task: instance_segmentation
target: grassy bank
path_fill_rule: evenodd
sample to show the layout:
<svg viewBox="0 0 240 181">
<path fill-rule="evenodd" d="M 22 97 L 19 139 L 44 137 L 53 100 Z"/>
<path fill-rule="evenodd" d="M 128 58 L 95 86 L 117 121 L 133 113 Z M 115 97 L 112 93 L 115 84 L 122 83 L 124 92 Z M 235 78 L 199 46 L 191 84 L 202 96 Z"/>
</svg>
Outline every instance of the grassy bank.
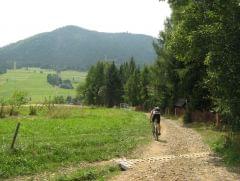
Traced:
<svg viewBox="0 0 240 181">
<path fill-rule="evenodd" d="M 87 108 L 73 108 L 59 107 L 49 113 L 44 110 L 38 112 L 38 116 L 28 116 L 26 108 L 22 111 L 22 115 L 18 117 L 13 117 L 5 118 L 0 121 L 0 176 L 1 178 L 19 175 L 31 174 L 46 170 L 53 170 L 62 165 L 72 164 L 82 162 L 92 162 L 104 160 L 108 160 L 115 157 L 121 157 L 128 154 L 137 147 L 137 145 L 146 143 L 151 139 L 150 134 L 150 127 L 144 114 L 127 110 L 99 108 L 95 109 Z M 14 130 L 17 122 L 21 122 L 20 132 L 18 137 L 15 151 L 9 150 Z"/>
<path fill-rule="evenodd" d="M 240 136 L 237 136 L 237 135 L 230 140 L 227 141 L 226 138 L 228 134 L 227 132 L 221 131 L 215 128 L 216 127 L 212 124 L 200 123 L 193 123 L 186 125 L 189 127 L 193 128 L 200 133 L 203 138 L 204 142 L 208 144 L 212 150 L 223 158 L 226 165 L 231 166 L 240 166 Z"/>
</svg>

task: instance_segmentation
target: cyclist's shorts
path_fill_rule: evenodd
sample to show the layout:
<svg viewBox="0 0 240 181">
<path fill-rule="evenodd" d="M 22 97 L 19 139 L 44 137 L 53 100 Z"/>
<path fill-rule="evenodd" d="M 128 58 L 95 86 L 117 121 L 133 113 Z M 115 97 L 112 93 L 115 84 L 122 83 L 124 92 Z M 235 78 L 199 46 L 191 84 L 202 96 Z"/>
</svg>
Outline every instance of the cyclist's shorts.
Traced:
<svg viewBox="0 0 240 181">
<path fill-rule="evenodd" d="M 157 114 L 153 115 L 152 121 L 155 122 L 156 121 L 159 125 L 160 123 L 160 114 Z"/>
</svg>

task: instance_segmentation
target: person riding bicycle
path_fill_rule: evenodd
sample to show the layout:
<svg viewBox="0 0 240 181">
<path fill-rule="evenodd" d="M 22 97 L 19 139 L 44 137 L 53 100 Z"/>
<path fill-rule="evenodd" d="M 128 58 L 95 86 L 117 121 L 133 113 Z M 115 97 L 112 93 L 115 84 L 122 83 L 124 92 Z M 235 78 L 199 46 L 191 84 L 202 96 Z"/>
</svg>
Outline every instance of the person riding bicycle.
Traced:
<svg viewBox="0 0 240 181">
<path fill-rule="evenodd" d="M 155 121 L 157 123 L 158 131 L 159 135 L 161 135 L 160 124 L 161 117 L 160 108 L 159 107 L 155 107 L 151 112 L 150 119 L 150 121 L 153 125 Z"/>
</svg>

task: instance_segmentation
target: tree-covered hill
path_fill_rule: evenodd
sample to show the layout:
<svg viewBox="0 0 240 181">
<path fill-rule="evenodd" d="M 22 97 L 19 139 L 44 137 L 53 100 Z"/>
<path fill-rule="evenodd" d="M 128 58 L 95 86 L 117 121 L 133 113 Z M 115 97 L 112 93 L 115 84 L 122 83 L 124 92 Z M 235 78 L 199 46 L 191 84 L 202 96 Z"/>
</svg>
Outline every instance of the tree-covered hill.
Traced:
<svg viewBox="0 0 240 181">
<path fill-rule="evenodd" d="M 105 33 L 87 30 L 76 26 L 67 26 L 55 30 L 51 32 L 42 33 L 18 42 L 11 44 L 0 49 L 0 63 L 1 67 L 12 66 L 14 61 L 15 61 L 18 67 L 26 66 L 51 67 L 77 69 L 86 69 L 97 62 L 99 60 L 107 59 L 115 60 L 116 63 L 119 64 L 133 56 L 136 60 L 138 64 L 152 63 L 155 58 L 155 53 L 152 45 L 154 38 L 150 36 L 126 33 Z"/>
</svg>

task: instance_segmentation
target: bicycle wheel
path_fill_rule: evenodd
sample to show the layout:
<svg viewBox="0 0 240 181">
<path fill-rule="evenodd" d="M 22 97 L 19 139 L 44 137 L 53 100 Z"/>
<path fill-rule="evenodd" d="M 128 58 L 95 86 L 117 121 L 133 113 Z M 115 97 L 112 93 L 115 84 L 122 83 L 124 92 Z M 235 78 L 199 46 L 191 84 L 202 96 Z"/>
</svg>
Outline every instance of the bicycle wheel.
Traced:
<svg viewBox="0 0 240 181">
<path fill-rule="evenodd" d="M 158 125 L 157 122 L 154 122 L 154 136 L 156 141 L 158 141 L 159 137 L 158 129 Z"/>
</svg>

